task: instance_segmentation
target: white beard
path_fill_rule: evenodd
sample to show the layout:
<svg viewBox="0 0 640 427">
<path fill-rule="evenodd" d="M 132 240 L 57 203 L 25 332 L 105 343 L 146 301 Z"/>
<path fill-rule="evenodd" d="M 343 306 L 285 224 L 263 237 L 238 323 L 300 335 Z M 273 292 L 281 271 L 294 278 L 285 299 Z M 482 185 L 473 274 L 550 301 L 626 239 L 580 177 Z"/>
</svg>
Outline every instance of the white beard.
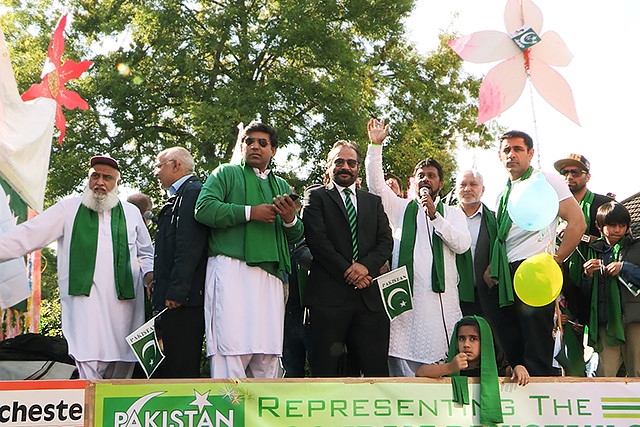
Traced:
<svg viewBox="0 0 640 427">
<path fill-rule="evenodd" d="M 118 204 L 119 200 L 117 196 L 117 186 L 110 192 L 103 194 L 96 193 L 87 186 L 83 192 L 81 202 L 89 209 L 99 213 L 111 210 Z"/>
</svg>

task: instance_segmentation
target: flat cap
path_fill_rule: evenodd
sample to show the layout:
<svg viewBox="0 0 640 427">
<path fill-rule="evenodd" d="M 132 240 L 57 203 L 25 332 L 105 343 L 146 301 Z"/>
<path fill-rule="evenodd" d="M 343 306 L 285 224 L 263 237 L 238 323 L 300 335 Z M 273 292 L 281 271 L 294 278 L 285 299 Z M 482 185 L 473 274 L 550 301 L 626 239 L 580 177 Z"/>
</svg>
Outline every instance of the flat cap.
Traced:
<svg viewBox="0 0 640 427">
<path fill-rule="evenodd" d="M 111 157 L 112 156 L 106 155 L 102 155 L 98 156 L 91 157 L 90 164 L 92 167 L 97 164 L 102 164 L 107 165 L 116 169 L 117 170 L 119 170 L 119 166 L 116 160 Z"/>
</svg>

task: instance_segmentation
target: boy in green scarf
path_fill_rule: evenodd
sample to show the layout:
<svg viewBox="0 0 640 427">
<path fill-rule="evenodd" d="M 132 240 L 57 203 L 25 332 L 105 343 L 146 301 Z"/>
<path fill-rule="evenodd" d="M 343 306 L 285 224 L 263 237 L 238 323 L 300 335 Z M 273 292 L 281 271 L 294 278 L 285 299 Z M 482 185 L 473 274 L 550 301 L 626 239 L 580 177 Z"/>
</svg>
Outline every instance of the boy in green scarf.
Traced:
<svg viewBox="0 0 640 427">
<path fill-rule="evenodd" d="M 480 422 L 484 425 L 495 425 L 503 422 L 500 399 L 498 376 L 510 376 L 510 380 L 515 382 L 519 385 L 524 386 L 529 382 L 529 373 L 523 365 L 517 365 L 512 369 L 509 365 L 499 343 L 494 340 L 493 330 L 484 318 L 477 316 L 468 316 L 463 318 L 457 323 L 451 340 L 448 359 L 446 363 L 426 364 L 421 366 L 416 372 L 416 377 L 425 377 L 438 378 L 446 375 L 451 376 L 455 403 L 470 404 L 466 377 L 480 377 L 481 392 L 480 397 Z"/>
<path fill-rule="evenodd" d="M 511 380 L 523 386 L 529 383 L 529 373 L 523 365 L 518 365 L 512 368 L 508 363 L 505 355 L 499 343 L 491 338 L 494 347 L 482 345 L 479 322 L 486 322 L 483 318 L 476 316 L 466 316 L 457 323 L 452 342 L 456 342 L 457 353 L 452 356 L 448 362 L 422 365 L 416 373 L 416 377 L 426 377 L 437 378 L 459 372 L 462 376 L 473 377 L 480 376 L 481 355 L 483 349 L 493 354 L 499 376 L 509 376 Z M 493 331 L 489 326 L 489 330 L 493 335 Z"/>
<path fill-rule="evenodd" d="M 589 325 L 589 343 L 599 354 L 600 362 L 596 372 L 596 376 L 616 376 L 622 363 L 624 363 L 628 376 L 640 377 L 640 242 L 629 234 L 630 214 L 624 206 L 614 201 L 600 205 L 596 214 L 596 223 L 603 236 L 591 245 L 597 256 L 584 263 L 583 289 L 591 294 Z"/>
</svg>

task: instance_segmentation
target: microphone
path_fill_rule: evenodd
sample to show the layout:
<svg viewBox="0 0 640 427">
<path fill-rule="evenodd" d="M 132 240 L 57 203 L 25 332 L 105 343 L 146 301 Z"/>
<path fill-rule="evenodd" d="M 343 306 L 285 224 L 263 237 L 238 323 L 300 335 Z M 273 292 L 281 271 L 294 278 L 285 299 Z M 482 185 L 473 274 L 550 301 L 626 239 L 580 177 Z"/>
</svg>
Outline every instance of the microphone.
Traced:
<svg viewBox="0 0 640 427">
<path fill-rule="evenodd" d="M 151 211 L 145 211 L 143 215 L 143 218 L 147 220 L 149 220 L 155 223 L 157 223 L 158 217 L 154 215 Z"/>
<path fill-rule="evenodd" d="M 419 195 L 422 199 L 423 196 L 430 195 L 429 190 L 429 188 L 425 186 L 419 188 Z M 427 222 L 429 219 L 428 209 L 427 206 L 422 206 L 422 207 L 424 211 L 427 215 L 426 216 Z"/>
</svg>

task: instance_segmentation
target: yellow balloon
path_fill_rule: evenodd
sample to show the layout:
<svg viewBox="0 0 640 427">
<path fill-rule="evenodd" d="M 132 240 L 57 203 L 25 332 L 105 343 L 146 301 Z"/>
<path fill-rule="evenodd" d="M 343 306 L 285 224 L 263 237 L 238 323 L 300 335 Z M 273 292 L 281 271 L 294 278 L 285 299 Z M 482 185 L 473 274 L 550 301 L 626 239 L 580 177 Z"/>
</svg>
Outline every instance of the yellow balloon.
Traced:
<svg viewBox="0 0 640 427">
<path fill-rule="evenodd" d="M 561 291 L 563 279 L 562 270 L 551 254 L 545 252 L 528 258 L 520 264 L 514 275 L 514 288 L 517 295 L 525 304 L 535 307 L 539 307 L 544 306 L 552 302 L 557 298 Z"/>
</svg>

